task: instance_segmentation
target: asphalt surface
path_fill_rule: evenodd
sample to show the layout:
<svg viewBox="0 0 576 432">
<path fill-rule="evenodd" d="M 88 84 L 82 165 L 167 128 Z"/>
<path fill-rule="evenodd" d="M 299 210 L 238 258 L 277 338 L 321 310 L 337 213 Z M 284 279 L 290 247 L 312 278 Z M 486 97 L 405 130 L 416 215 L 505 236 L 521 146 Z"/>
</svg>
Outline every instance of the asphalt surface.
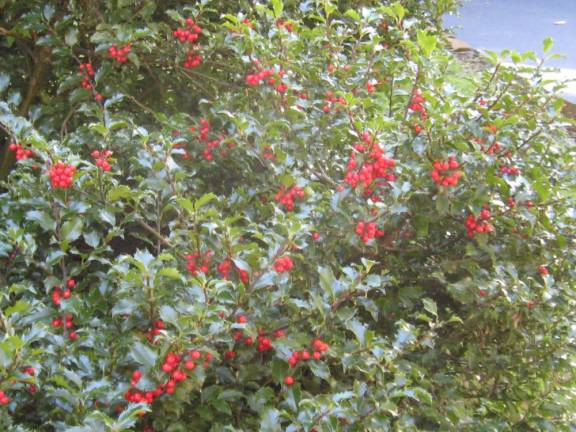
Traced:
<svg viewBox="0 0 576 432">
<path fill-rule="evenodd" d="M 556 59 L 546 64 L 550 66 L 562 69 L 550 77 L 576 79 L 576 0 L 466 0 L 458 16 L 445 16 L 445 25 L 452 27 L 457 37 L 477 49 L 487 49 L 499 52 L 504 49 L 513 49 L 520 52 L 533 51 L 538 55 L 542 55 L 542 41 L 547 37 L 551 37 L 555 40 L 552 52 L 566 55 L 565 59 Z M 563 95 L 568 99 L 576 103 L 576 83 L 572 83 Z"/>
</svg>

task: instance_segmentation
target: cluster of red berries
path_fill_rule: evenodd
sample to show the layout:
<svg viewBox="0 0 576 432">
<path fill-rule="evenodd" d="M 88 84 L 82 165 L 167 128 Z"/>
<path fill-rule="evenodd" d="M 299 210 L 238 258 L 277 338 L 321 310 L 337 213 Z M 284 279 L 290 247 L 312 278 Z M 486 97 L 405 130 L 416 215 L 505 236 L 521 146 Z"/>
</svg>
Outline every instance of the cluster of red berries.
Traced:
<svg viewBox="0 0 576 432">
<path fill-rule="evenodd" d="M 153 391 L 148 391 L 144 392 L 134 389 L 129 389 L 124 393 L 124 397 L 127 402 L 136 403 L 145 403 L 149 405 L 153 403 L 155 398 L 163 394 L 163 389 L 159 386 Z"/>
<path fill-rule="evenodd" d="M 333 91 L 327 91 L 325 98 L 325 103 L 322 108 L 323 113 L 330 113 L 332 106 L 336 106 L 335 111 L 340 113 L 341 106 L 346 106 L 346 101 L 343 96 L 338 97 L 334 95 Z"/>
<path fill-rule="evenodd" d="M 375 222 L 367 222 L 361 221 L 356 224 L 355 232 L 361 239 L 364 243 L 368 243 L 371 239 L 383 236 L 385 233 L 383 230 L 377 229 Z"/>
<path fill-rule="evenodd" d="M 395 161 L 387 157 L 378 143 L 372 143 L 372 139 L 368 133 L 363 133 L 363 141 L 369 148 L 362 144 L 357 144 L 353 147 L 358 153 L 352 152 L 350 154 L 344 179 L 345 182 L 352 187 L 356 187 L 360 183 L 365 189 L 365 195 L 370 196 L 373 192 L 373 186 L 384 186 L 396 180 L 396 176 L 391 171 L 395 166 Z M 366 152 L 370 147 L 370 153 L 357 171 L 358 162 L 356 158 L 357 154 Z M 372 184 L 376 180 L 384 180 L 376 185 Z"/>
<path fill-rule="evenodd" d="M 4 391 L 0 391 L 0 405 L 7 405 L 10 403 L 10 399 L 6 394 Z"/>
<path fill-rule="evenodd" d="M 329 346 L 325 343 L 318 339 L 315 339 L 312 344 L 312 353 L 308 350 L 294 351 L 288 361 L 290 367 L 294 368 L 299 361 L 306 361 L 311 359 L 315 360 L 319 360 L 324 352 L 329 351 Z"/>
<path fill-rule="evenodd" d="M 192 49 L 191 49 L 187 52 L 186 57 L 182 64 L 185 69 L 191 69 L 196 68 L 200 66 L 203 60 L 203 57 Z"/>
<path fill-rule="evenodd" d="M 207 141 L 208 139 L 208 135 L 210 131 L 210 123 L 205 118 L 201 118 L 199 122 L 200 123 L 199 128 L 199 132 L 200 134 L 199 139 L 202 141 Z M 196 130 L 192 127 L 189 131 L 193 132 Z"/>
<path fill-rule="evenodd" d="M 453 156 L 452 156 L 445 161 L 435 161 L 433 164 L 433 169 L 431 173 L 431 177 L 437 185 L 445 187 L 456 186 L 461 178 L 462 174 L 461 172 L 456 170 L 461 166 Z"/>
<path fill-rule="evenodd" d="M 202 153 L 204 158 L 205 159 L 209 161 L 213 160 L 214 156 L 214 149 L 218 148 L 221 144 L 221 140 L 217 139 L 213 139 L 215 140 L 210 140 L 206 141 L 205 148 Z M 220 156 L 225 156 L 225 152 L 220 152 Z"/>
<path fill-rule="evenodd" d="M 310 350 L 294 351 L 288 361 L 291 368 L 295 368 L 298 363 L 302 361 L 306 361 L 311 359 L 316 360 L 320 360 L 323 354 L 329 350 L 329 345 L 325 343 L 319 339 L 315 339 L 312 343 L 312 346 Z M 284 380 L 284 384 L 289 386 L 295 384 L 295 380 L 292 375 L 287 375 Z"/>
<path fill-rule="evenodd" d="M 290 22 L 286 22 L 286 21 L 282 19 L 278 19 L 275 24 L 279 27 L 277 28 L 282 28 L 286 29 L 289 33 L 292 33 L 294 29 L 294 25 Z"/>
<path fill-rule="evenodd" d="M 262 69 L 257 72 L 252 74 L 248 74 L 245 79 L 248 86 L 255 87 L 261 85 L 265 81 L 271 78 L 274 73 L 274 68 L 268 69 Z"/>
<path fill-rule="evenodd" d="M 259 330 L 256 342 L 257 352 L 263 353 L 272 349 L 272 340 L 264 330 Z M 238 343 L 242 342 L 245 346 L 250 346 L 254 345 L 254 339 L 250 336 L 245 337 L 241 330 L 234 331 L 233 339 Z M 272 336 L 276 339 L 281 338 L 285 336 L 285 331 L 280 329 L 273 332 Z M 241 315 L 237 317 L 236 322 L 240 324 L 244 324 L 248 321 L 245 315 Z M 236 351 L 229 351 L 225 354 L 226 358 L 233 359 L 236 355 Z"/>
<path fill-rule="evenodd" d="M 108 50 L 109 55 L 116 60 L 121 63 L 125 63 L 128 59 L 127 57 L 128 55 L 131 51 L 131 44 L 128 44 L 121 48 L 120 48 L 115 45 L 112 45 Z"/>
<path fill-rule="evenodd" d="M 177 28 L 173 33 L 174 39 L 182 43 L 190 42 L 191 43 L 196 42 L 199 38 L 202 32 L 202 28 L 191 18 L 186 18 L 186 28 Z"/>
<path fill-rule="evenodd" d="M 277 84 L 277 79 L 273 75 L 275 74 L 275 70 L 272 68 L 267 69 L 261 69 L 256 73 L 246 75 L 246 84 L 252 87 L 256 87 L 260 85 L 264 82 L 271 86 L 274 86 L 276 91 L 279 93 L 285 93 L 288 89 L 288 85 L 281 81 Z M 281 69 L 277 72 L 277 76 L 281 79 L 285 76 L 285 71 Z"/>
<path fill-rule="evenodd" d="M 260 330 L 256 341 L 257 345 L 257 351 L 261 353 L 265 352 L 272 349 L 271 340 L 266 334 L 263 330 Z M 274 338 L 277 339 L 285 336 L 284 330 L 278 330 L 273 333 Z M 250 345 L 250 341 L 248 337 L 244 341 L 245 344 Z"/>
<path fill-rule="evenodd" d="M 77 338 L 77 333 L 73 330 L 74 328 L 73 317 L 71 314 L 67 314 L 64 318 L 64 322 L 61 318 L 57 318 L 52 321 L 52 326 L 57 328 L 62 326 L 66 328 L 67 330 L 71 330 L 68 334 L 69 339 L 74 340 L 78 339 Z"/>
<path fill-rule="evenodd" d="M 202 32 L 202 28 L 196 24 L 196 22 L 191 18 L 186 18 L 186 28 L 179 28 L 174 31 L 173 34 L 174 39 L 182 43 L 193 43 L 198 40 Z M 189 69 L 199 67 L 203 60 L 203 57 L 194 50 L 198 48 L 193 46 L 187 51 L 186 58 L 183 62 L 183 67 Z"/>
<path fill-rule="evenodd" d="M 284 206 L 287 211 L 294 211 L 294 202 L 295 198 L 302 200 L 305 196 L 304 189 L 294 186 L 286 191 L 283 185 L 281 189 L 275 196 L 274 199 L 278 202 Z"/>
<path fill-rule="evenodd" d="M 274 270 L 279 273 L 287 272 L 291 270 L 293 267 L 293 263 L 290 257 L 286 256 L 287 257 L 281 257 L 277 259 L 276 260 L 273 265 Z"/>
<path fill-rule="evenodd" d="M 184 381 L 188 378 L 185 371 L 179 368 L 183 360 L 182 356 L 172 352 L 167 355 L 161 370 L 170 375 L 170 377 L 166 383 L 158 385 L 154 391 L 141 392 L 135 389 L 130 389 L 124 394 L 124 398 L 129 402 L 137 403 L 142 402 L 151 405 L 157 397 L 161 396 L 164 392 L 168 394 L 173 394 L 177 384 Z M 188 360 L 185 360 L 183 366 L 189 370 L 196 368 L 196 365 L 192 359 L 200 359 L 201 355 L 199 351 L 192 351 Z M 134 388 L 142 376 L 139 371 L 135 371 L 132 375 L 131 383 Z M 205 366 L 208 366 L 209 361 L 212 360 L 212 355 L 207 353 L 205 357 Z"/>
<path fill-rule="evenodd" d="M 217 265 L 217 271 L 221 274 L 224 279 L 228 279 L 229 278 L 229 274 L 232 269 L 233 265 L 232 261 L 230 259 L 226 259 L 226 260 L 222 262 Z"/>
<path fill-rule="evenodd" d="M 205 160 L 211 161 L 214 157 L 214 149 L 218 148 L 224 138 L 221 135 L 219 139 L 210 139 L 209 135 L 211 128 L 210 123 L 205 119 L 201 117 L 199 127 L 199 141 L 205 144 L 205 147 L 202 154 Z M 225 156 L 227 152 L 221 151 L 219 156 Z M 194 128 L 189 128 L 189 132 L 194 132 L 197 130 Z"/>
<path fill-rule="evenodd" d="M 491 156 L 500 153 L 503 149 L 501 144 L 495 141 L 494 141 L 489 145 L 486 144 L 486 140 L 482 138 L 475 138 L 474 141 L 476 144 L 480 146 L 481 150 L 482 151 L 487 154 Z M 491 126 L 490 129 L 491 131 Z"/>
<path fill-rule="evenodd" d="M 256 346 L 258 352 L 263 353 L 272 349 L 272 341 L 266 334 L 264 330 L 260 330 L 256 339 Z M 254 339 L 250 336 L 244 337 L 242 331 L 236 331 L 233 337 L 236 342 L 243 342 L 245 345 L 250 346 L 254 345 Z M 273 333 L 274 338 L 278 339 L 286 335 L 283 330 L 278 330 Z M 235 351 L 228 351 L 233 352 L 235 357 Z"/>
<path fill-rule="evenodd" d="M 491 217 L 490 211 L 486 207 L 481 210 L 479 217 L 477 218 L 473 215 L 468 216 L 465 222 L 468 237 L 473 237 L 477 234 L 484 233 L 489 233 L 494 230 L 493 226 L 487 222 Z"/>
<path fill-rule="evenodd" d="M 502 149 L 501 145 L 497 142 L 495 141 L 484 151 L 489 155 L 493 155 L 499 153 Z"/>
<path fill-rule="evenodd" d="M 205 274 L 209 272 L 209 268 L 213 251 L 206 251 L 203 256 L 198 252 L 193 254 L 189 254 L 185 257 L 187 262 L 186 266 L 189 273 L 195 276 L 200 272 Z"/>
<path fill-rule="evenodd" d="M 96 166 L 97 166 L 106 172 L 110 171 L 111 167 L 109 162 L 108 160 L 113 154 L 113 152 L 109 150 L 105 150 L 101 152 L 97 150 L 94 150 L 91 154 L 93 158 L 94 158 L 96 162 Z"/>
<path fill-rule="evenodd" d="M 16 160 L 25 160 L 34 155 L 34 153 L 32 150 L 23 148 L 23 147 L 15 143 L 11 143 L 8 147 L 9 150 L 15 152 L 15 156 Z"/>
<path fill-rule="evenodd" d="M 58 162 L 50 168 L 49 173 L 51 183 L 54 188 L 58 188 L 67 189 L 72 186 L 73 179 L 76 169 L 74 166 L 62 162 Z"/>
<path fill-rule="evenodd" d="M 89 61 L 88 63 L 84 63 L 80 64 L 79 68 L 80 72 L 83 76 L 81 87 L 85 89 L 89 89 L 88 90 L 93 88 L 92 81 L 92 77 L 94 77 L 95 73 L 92 65 Z"/>
<path fill-rule="evenodd" d="M 22 371 L 25 374 L 29 376 L 35 376 L 35 371 L 33 367 L 31 367 L 27 366 L 29 367 L 24 367 Z M 30 393 L 35 393 L 37 392 L 37 388 L 35 384 L 29 384 L 28 383 L 27 388 Z"/>
<path fill-rule="evenodd" d="M 241 281 L 245 284 L 247 284 L 249 280 L 249 276 L 248 272 L 239 268 L 233 264 L 232 260 L 228 259 L 217 265 L 217 271 L 221 274 L 224 279 L 229 279 L 229 274 L 233 268 L 238 272 L 238 276 Z"/>
<path fill-rule="evenodd" d="M 197 363 L 202 360 L 202 354 L 199 350 L 194 350 L 189 352 L 187 359 L 183 355 L 178 355 L 172 352 L 168 354 L 161 368 L 163 372 L 170 375 L 169 380 L 164 384 L 157 387 L 157 390 L 163 390 L 168 394 L 173 394 L 177 383 L 185 381 L 188 378 L 184 370 L 179 367 L 181 366 L 187 370 L 193 370 L 197 367 Z M 203 366 L 208 367 L 213 358 L 212 354 L 208 352 L 204 354 Z"/>
<path fill-rule="evenodd" d="M 165 328 L 165 324 L 162 320 L 158 320 L 153 323 L 153 328 L 149 329 L 147 332 L 147 338 L 150 343 L 153 343 L 155 336 L 159 335 L 164 328 Z"/>
<path fill-rule="evenodd" d="M 71 290 L 76 284 L 75 279 L 71 279 L 67 281 L 66 288 L 63 290 L 58 286 L 53 289 L 51 296 L 52 300 L 55 305 L 59 306 L 61 302 L 61 298 L 68 299 L 71 297 Z"/>
<path fill-rule="evenodd" d="M 508 166 L 503 164 L 499 166 L 499 170 L 502 175 L 516 175 L 520 174 L 520 170 L 518 167 L 512 166 Z"/>
<path fill-rule="evenodd" d="M 422 95 L 422 91 L 416 88 L 413 92 L 410 102 L 409 109 L 415 112 L 419 112 L 421 120 L 426 120 L 427 116 L 427 111 L 423 104 L 425 103 L 425 99 Z"/>
<path fill-rule="evenodd" d="M 319 240 L 321 236 L 319 232 L 315 231 L 314 231 L 311 233 L 311 237 L 313 241 L 317 241 Z"/>
</svg>

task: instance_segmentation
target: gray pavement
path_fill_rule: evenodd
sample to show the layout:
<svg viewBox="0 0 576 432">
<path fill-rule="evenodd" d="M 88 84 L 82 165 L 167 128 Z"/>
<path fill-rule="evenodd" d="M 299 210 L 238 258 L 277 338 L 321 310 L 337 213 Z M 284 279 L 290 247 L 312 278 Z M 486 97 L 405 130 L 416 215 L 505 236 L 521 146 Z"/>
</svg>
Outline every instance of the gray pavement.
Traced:
<svg viewBox="0 0 576 432">
<path fill-rule="evenodd" d="M 551 37 L 555 40 L 553 52 L 567 55 L 565 59 L 552 60 L 548 65 L 562 69 L 550 77 L 576 79 L 576 0 L 466 0 L 458 16 L 446 16 L 445 23 L 448 27 L 453 27 L 457 37 L 470 44 L 473 48 L 500 51 L 507 48 L 522 52 L 532 50 L 538 55 L 542 54 L 542 41 L 547 37 Z M 564 96 L 576 103 L 576 82 L 564 92 Z"/>
</svg>

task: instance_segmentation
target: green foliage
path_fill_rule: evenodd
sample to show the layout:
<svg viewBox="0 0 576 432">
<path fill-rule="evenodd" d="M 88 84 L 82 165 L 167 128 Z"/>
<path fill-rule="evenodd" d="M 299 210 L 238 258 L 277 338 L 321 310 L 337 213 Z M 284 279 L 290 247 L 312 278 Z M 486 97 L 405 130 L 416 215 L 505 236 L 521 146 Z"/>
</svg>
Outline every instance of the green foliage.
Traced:
<svg viewBox="0 0 576 432">
<path fill-rule="evenodd" d="M 11 400 L 0 408 L 0 429 L 10 431 L 459 431 L 570 431 L 576 427 L 574 328 L 575 199 L 574 146 L 567 134 L 559 100 L 543 89 L 542 62 L 522 79 L 504 61 L 523 62 L 536 54 L 492 54 L 493 66 L 481 74 L 468 73 L 447 50 L 439 17 L 455 7 L 455 1 L 343 2 L 312 0 L 160 2 L 149 0 L 50 2 L 1 1 L 0 124 L 8 140 L 35 154 L 17 162 L 0 195 L 0 388 Z M 170 381 L 164 367 L 171 352 L 187 358 L 195 350 L 201 356 L 169 395 L 165 386 L 151 404 L 131 400 L 129 390 L 149 392 Z M 189 47 L 173 39 L 172 31 L 185 27 L 190 17 L 203 29 L 191 52 L 203 56 L 198 67 L 184 67 Z M 455 187 L 438 186 L 431 176 L 435 163 L 455 156 L 461 177 Z M 49 171 L 57 161 L 76 167 L 72 188 L 53 188 Z M 489 232 L 467 234 L 466 218 L 481 219 L 482 210 L 489 210 Z M 374 222 L 382 232 L 364 242 L 357 233 L 359 222 Z M 132 44 L 126 63 L 111 59 L 107 49 Z M 250 86 L 248 76 L 271 68 L 273 81 Z M 318 351 L 320 358 L 289 364 L 294 352 Z M 367 168 L 382 156 L 395 163 L 383 174 Z M 380 178 L 349 185 L 362 166 Z M 94 70 L 86 89 L 81 84 L 86 74 L 79 65 L 90 62 Z M 294 262 L 291 271 L 278 271 L 277 260 L 288 256 Z M 280 195 L 295 190 L 293 212 Z M 68 298 L 63 294 L 70 279 L 77 281 Z M 315 339 L 327 344 L 325 351 L 313 346 Z M 553 41 L 546 40 L 543 55 L 548 55 Z M 143 374 L 132 387 L 133 371 Z M 268 338 L 271 349 L 257 349 Z"/>
</svg>

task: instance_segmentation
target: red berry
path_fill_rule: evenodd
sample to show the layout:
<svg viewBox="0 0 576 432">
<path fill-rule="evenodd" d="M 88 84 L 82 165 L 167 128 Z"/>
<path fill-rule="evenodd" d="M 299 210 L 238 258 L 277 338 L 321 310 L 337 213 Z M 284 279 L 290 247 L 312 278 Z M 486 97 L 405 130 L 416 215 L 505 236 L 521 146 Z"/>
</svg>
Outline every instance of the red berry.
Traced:
<svg viewBox="0 0 576 432">
<path fill-rule="evenodd" d="M 544 266 L 540 266 L 538 269 L 538 272 L 542 275 L 548 275 L 549 273 L 549 272 L 548 268 Z"/>
<path fill-rule="evenodd" d="M 293 263 L 290 257 L 281 257 L 276 260 L 273 266 L 275 271 L 279 273 L 286 272 L 290 271 L 293 267 Z"/>
<path fill-rule="evenodd" d="M 294 378 L 291 376 L 286 376 L 284 380 L 284 383 L 289 386 L 293 385 L 294 383 Z"/>
</svg>

